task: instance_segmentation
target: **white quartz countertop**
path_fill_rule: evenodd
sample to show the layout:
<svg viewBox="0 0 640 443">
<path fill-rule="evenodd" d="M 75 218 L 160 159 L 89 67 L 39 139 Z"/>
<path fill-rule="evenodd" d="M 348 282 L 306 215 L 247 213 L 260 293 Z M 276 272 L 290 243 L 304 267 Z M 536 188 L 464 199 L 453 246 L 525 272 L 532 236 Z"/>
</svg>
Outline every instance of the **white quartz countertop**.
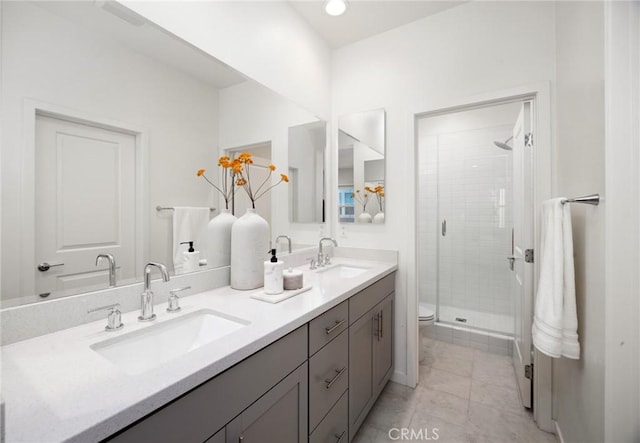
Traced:
<svg viewBox="0 0 640 443">
<path fill-rule="evenodd" d="M 5 442 L 57 442 L 64 441 L 85 442 L 102 440 L 251 355 L 397 269 L 397 263 L 334 258 L 333 265 L 344 264 L 369 268 L 364 273 L 351 278 L 334 278 L 303 267 L 305 284 L 313 284 L 311 290 L 276 304 L 272 304 L 250 298 L 251 291 L 240 291 L 224 287 L 181 298 L 181 312 L 172 314 L 166 313 L 166 303 L 155 306 L 156 322 L 146 323 L 137 321 L 138 311 L 123 314 L 124 329 L 114 332 L 105 332 L 106 319 L 90 323 L 2 347 L 2 394 L 5 404 Z M 200 310 L 210 309 L 249 321 L 249 325 L 144 373 L 135 375 L 128 374 L 91 349 L 91 345 Z"/>
</svg>

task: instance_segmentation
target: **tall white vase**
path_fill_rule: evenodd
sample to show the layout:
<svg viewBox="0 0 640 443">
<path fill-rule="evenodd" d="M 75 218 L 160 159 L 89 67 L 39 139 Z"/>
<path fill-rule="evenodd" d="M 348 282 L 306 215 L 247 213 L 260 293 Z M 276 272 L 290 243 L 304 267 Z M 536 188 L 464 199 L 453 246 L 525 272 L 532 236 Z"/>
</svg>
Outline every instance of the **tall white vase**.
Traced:
<svg viewBox="0 0 640 443">
<path fill-rule="evenodd" d="M 254 209 L 247 209 L 246 213 L 233 224 L 231 238 L 231 265 L 230 286 L 234 289 L 246 290 L 258 288 L 264 286 L 264 262 L 269 258 L 269 226 L 266 220 L 259 216 Z"/>
<path fill-rule="evenodd" d="M 372 223 L 375 224 L 384 224 L 385 220 L 385 216 L 384 212 L 378 212 L 373 218 Z"/>
<path fill-rule="evenodd" d="M 222 209 L 220 213 L 209 222 L 207 228 L 207 238 L 205 256 L 207 260 L 207 264 L 212 267 L 228 266 L 231 262 L 231 238 L 232 226 L 237 219 L 228 209 Z"/>
</svg>

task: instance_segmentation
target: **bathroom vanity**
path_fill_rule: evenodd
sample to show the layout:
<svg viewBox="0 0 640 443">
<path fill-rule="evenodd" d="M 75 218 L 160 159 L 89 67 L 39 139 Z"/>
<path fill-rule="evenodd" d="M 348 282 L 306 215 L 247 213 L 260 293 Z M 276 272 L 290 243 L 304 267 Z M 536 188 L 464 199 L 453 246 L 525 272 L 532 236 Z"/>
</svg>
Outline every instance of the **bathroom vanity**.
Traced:
<svg viewBox="0 0 640 443">
<path fill-rule="evenodd" d="M 312 290 L 275 305 L 251 299 L 249 291 L 235 291 L 226 286 L 181 299 L 182 311 L 179 315 L 166 313 L 164 304 L 155 306 L 158 319 L 155 325 L 137 323 L 135 311 L 123 314 L 123 331 L 105 333 L 103 322 L 94 322 L 3 347 L 7 442 L 17 441 L 210 442 L 303 442 L 350 441 L 393 372 L 393 335 L 395 263 L 337 258 L 333 266 L 316 271 L 305 269 L 305 282 L 313 285 Z M 176 358 L 143 368 L 114 360 L 98 352 L 106 346 L 121 343 L 128 336 L 141 337 L 153 328 L 198 314 L 203 311 L 246 322 L 241 328 Z M 49 368 L 42 377 L 37 376 L 38 368 Z"/>
</svg>

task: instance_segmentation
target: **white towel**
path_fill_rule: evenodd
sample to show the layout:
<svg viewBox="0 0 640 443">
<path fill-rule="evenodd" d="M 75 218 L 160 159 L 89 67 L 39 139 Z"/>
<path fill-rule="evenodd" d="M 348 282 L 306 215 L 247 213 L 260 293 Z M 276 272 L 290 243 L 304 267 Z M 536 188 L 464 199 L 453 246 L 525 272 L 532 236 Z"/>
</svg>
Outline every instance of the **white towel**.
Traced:
<svg viewBox="0 0 640 443">
<path fill-rule="evenodd" d="M 188 207 L 175 207 L 173 215 L 173 253 L 174 271 L 176 275 L 183 274 L 184 255 L 183 253 L 188 250 L 188 245 L 182 245 L 179 243 L 193 241 L 194 243 L 194 249 L 198 251 L 206 250 L 206 245 L 202 243 L 206 241 L 206 231 L 209 220 L 210 208 Z"/>
<path fill-rule="evenodd" d="M 540 277 L 536 296 L 532 332 L 534 346 L 545 354 L 555 358 L 565 357 L 579 360 L 580 352 L 577 330 L 577 321 L 571 216 L 570 205 L 562 203 L 563 197 L 543 202 L 542 208 L 541 249 Z"/>
</svg>

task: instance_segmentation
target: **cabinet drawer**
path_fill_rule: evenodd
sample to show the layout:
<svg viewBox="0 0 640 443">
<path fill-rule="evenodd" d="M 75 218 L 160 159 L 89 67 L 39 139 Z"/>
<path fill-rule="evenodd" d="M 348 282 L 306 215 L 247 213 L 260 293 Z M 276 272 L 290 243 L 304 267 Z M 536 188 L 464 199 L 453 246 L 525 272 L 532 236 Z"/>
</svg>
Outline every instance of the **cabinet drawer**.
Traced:
<svg viewBox="0 0 640 443">
<path fill-rule="evenodd" d="M 309 437 L 309 443 L 348 443 L 348 393 L 344 393 L 337 403 L 326 416 Z"/>
<path fill-rule="evenodd" d="M 334 340 L 318 352 L 310 359 L 309 370 L 309 429 L 313 431 L 333 405 L 338 401 L 347 388 L 349 379 L 348 368 L 348 334 L 345 330 Z"/>
<path fill-rule="evenodd" d="M 309 323 L 309 356 L 314 354 L 332 340 L 348 327 L 348 301 L 345 301 L 316 318 Z"/>
<path fill-rule="evenodd" d="M 394 291 L 395 287 L 395 272 L 388 275 L 361 291 L 349 299 L 349 323 L 351 324 L 357 320 L 379 303 L 388 295 Z"/>
</svg>

